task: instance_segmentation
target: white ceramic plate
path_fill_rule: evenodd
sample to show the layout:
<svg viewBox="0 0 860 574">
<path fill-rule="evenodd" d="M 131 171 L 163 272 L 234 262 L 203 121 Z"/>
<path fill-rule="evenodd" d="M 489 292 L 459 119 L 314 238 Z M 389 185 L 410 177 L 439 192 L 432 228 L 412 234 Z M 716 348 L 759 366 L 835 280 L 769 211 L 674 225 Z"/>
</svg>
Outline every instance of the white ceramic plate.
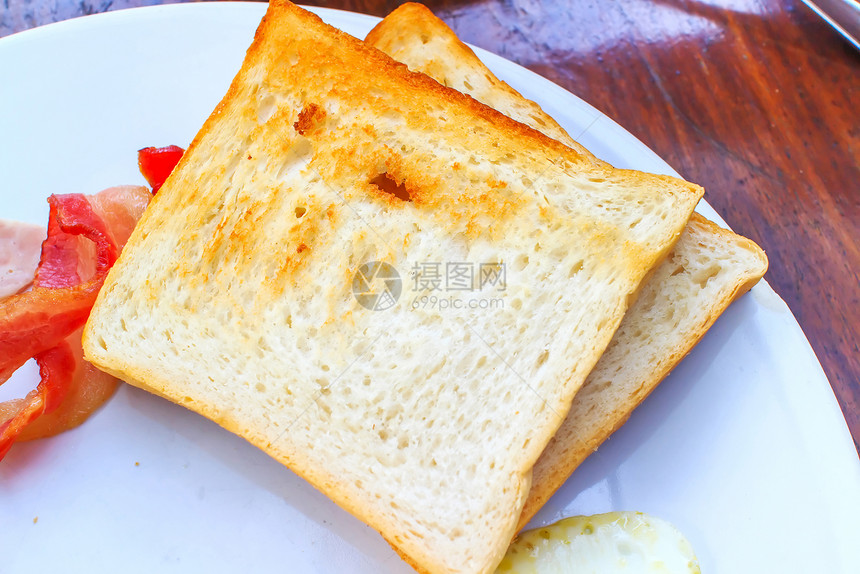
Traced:
<svg viewBox="0 0 860 574">
<path fill-rule="evenodd" d="M 790 311 L 764 282 L 728 310 L 702 342 L 620 430 L 583 465 L 532 523 L 538 526 L 568 515 L 638 509 L 672 521 L 692 540 L 705 572 L 855 572 L 860 560 L 857 520 L 860 515 L 860 467 L 849 433 L 825 376 Z M 0 466 L 0 570 L 4 572 L 410 572 L 380 537 L 263 453 L 197 415 L 138 390 L 126 387 L 83 426 L 53 439 L 15 446 Z M 187 144 L 228 87 L 264 11 L 264 4 L 178 4 L 111 13 L 55 24 L 0 40 L 0 217 L 45 223 L 50 193 L 93 192 L 118 183 L 143 183 L 136 166 L 136 149 L 150 145 Z M 674 174 L 662 160 L 616 124 L 568 92 L 502 58 L 480 51 L 487 64 L 502 78 L 539 103 L 586 146 L 614 165 Z M 329 22 L 361 38 L 377 19 L 339 11 L 317 10 Z M 2 390 L 1 399 L 34 383 L 36 371 L 25 367 Z"/>
</svg>

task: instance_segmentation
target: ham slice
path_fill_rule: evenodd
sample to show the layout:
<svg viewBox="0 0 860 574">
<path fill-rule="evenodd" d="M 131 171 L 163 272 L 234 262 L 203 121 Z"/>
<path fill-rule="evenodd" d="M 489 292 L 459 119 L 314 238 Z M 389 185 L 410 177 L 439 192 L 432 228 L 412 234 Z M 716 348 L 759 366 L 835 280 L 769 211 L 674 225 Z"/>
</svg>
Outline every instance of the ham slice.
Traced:
<svg viewBox="0 0 860 574">
<path fill-rule="evenodd" d="M 29 358 L 34 357 L 40 365 L 41 383 L 25 398 L 0 404 L 0 460 L 16 439 L 47 436 L 78 425 L 113 392 L 116 381 L 85 363 L 80 348 L 80 333 L 105 277 L 151 198 L 149 189 L 138 186 L 122 186 L 107 189 L 94 196 L 78 194 L 54 195 L 49 198 L 50 211 L 47 237 L 42 245 L 41 257 L 32 289 L 0 300 L 0 382 L 4 381 Z M 28 432 L 24 431 L 40 417 L 54 413 L 51 417 Z"/>
<path fill-rule="evenodd" d="M 6 297 L 22 290 L 33 282 L 34 274 L 40 258 L 40 250 L 42 242 L 45 237 L 45 230 L 43 226 L 27 223 L 0 219 L 0 298 Z"/>
</svg>

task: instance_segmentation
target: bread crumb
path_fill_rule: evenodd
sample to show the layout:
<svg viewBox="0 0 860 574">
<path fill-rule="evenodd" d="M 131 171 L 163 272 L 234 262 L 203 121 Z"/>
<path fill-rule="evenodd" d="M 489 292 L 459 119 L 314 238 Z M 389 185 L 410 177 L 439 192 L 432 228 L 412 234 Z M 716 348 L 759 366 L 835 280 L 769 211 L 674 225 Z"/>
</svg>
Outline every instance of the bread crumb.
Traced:
<svg viewBox="0 0 860 574">
<path fill-rule="evenodd" d="M 140 465 L 141 464 L 137 461 L 134 463 L 135 467 L 139 467 Z"/>
<path fill-rule="evenodd" d="M 33 524 L 36 524 L 38 521 L 38 516 L 37 516 L 33 518 Z"/>
</svg>

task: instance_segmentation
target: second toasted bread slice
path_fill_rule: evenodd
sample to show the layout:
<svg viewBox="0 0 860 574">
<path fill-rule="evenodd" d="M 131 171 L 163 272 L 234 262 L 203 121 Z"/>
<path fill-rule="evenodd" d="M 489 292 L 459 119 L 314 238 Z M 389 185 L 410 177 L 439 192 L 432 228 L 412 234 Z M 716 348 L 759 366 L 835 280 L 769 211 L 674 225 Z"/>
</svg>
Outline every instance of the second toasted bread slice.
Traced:
<svg viewBox="0 0 860 574">
<path fill-rule="evenodd" d="M 589 454 L 625 422 L 632 412 L 692 348 L 731 302 L 750 288 L 763 276 L 767 268 L 767 258 L 755 243 L 694 214 L 671 254 L 644 283 L 639 296 L 628 312 L 607 350 L 575 397 L 565 421 L 535 465 L 532 486 L 518 526 L 523 527 Z M 597 163 L 601 162 L 568 135 L 566 131 L 534 102 L 528 100 L 496 77 L 447 25 L 421 4 L 407 3 L 396 9 L 368 34 L 366 41 L 416 70 L 473 97 L 571 147 Z"/>
</svg>

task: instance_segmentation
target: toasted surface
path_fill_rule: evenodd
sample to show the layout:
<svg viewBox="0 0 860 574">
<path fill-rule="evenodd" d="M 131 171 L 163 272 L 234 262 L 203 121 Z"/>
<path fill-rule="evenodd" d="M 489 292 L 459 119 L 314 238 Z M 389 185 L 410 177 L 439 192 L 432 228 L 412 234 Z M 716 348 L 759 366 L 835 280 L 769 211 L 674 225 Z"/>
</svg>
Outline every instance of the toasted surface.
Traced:
<svg viewBox="0 0 860 574">
<path fill-rule="evenodd" d="M 530 484 L 531 468 L 568 411 L 573 396 L 607 345 L 641 279 L 676 241 L 702 190 L 684 181 L 597 165 L 563 145 L 407 68 L 287 2 L 273 0 L 233 83 L 147 211 L 104 285 L 83 334 L 87 358 L 99 367 L 201 413 L 268 452 L 381 533 L 419 569 L 435 572 L 488 572 L 499 562 L 515 530 Z M 410 305 L 413 268 L 423 262 L 505 263 L 508 275 L 502 310 L 464 306 L 445 310 Z M 352 291 L 355 273 L 368 261 L 384 261 L 400 271 L 405 295 L 392 308 L 372 312 L 358 305 Z M 476 301 L 488 293 L 468 290 L 461 299 Z"/>
<path fill-rule="evenodd" d="M 761 249 L 751 241 L 719 227 L 698 215 L 694 215 L 671 254 L 643 284 L 638 300 L 629 310 L 606 352 L 574 399 L 570 412 L 534 468 L 532 487 L 518 526 L 523 527 L 589 454 L 627 420 L 631 413 L 698 341 L 729 304 L 758 281 L 767 270 L 767 260 Z M 495 76 L 449 27 L 422 5 L 409 3 L 401 6 L 386 17 L 368 35 L 366 41 L 404 63 L 412 70 L 424 73 L 578 150 L 583 149 L 549 116 L 535 103 L 527 100 Z"/>
</svg>

